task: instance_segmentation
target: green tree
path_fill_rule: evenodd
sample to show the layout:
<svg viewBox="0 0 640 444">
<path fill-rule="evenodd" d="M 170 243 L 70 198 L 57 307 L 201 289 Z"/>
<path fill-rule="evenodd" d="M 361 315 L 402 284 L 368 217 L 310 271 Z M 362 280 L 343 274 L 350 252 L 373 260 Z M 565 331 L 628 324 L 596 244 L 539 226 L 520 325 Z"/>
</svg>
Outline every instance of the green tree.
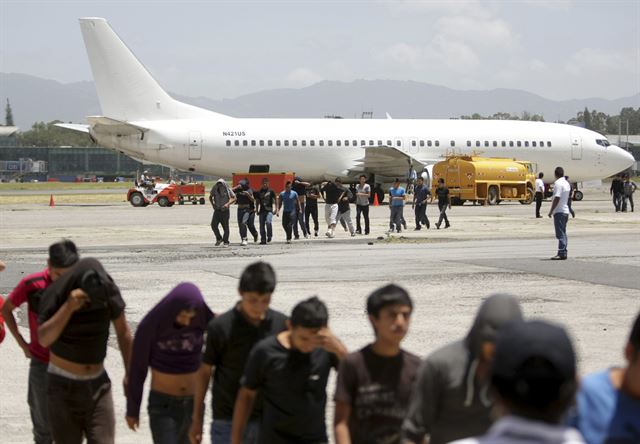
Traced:
<svg viewBox="0 0 640 444">
<path fill-rule="evenodd" d="M 14 126 L 14 123 L 12 111 L 9 100 L 7 97 L 7 102 L 5 110 L 5 125 L 8 126 Z"/>
<path fill-rule="evenodd" d="M 591 119 L 591 115 L 587 107 L 585 107 L 585 109 L 582 115 L 582 122 L 584 122 L 584 124 L 585 128 L 590 129 L 591 129 L 592 124 Z"/>
<path fill-rule="evenodd" d="M 17 138 L 19 145 L 23 146 L 46 147 L 64 146 L 79 147 L 93 147 L 98 146 L 89 139 L 88 135 L 54 126 L 61 121 L 56 120 L 48 123 L 40 122 L 34 123 L 31 129 L 27 131 L 18 133 Z"/>
</svg>

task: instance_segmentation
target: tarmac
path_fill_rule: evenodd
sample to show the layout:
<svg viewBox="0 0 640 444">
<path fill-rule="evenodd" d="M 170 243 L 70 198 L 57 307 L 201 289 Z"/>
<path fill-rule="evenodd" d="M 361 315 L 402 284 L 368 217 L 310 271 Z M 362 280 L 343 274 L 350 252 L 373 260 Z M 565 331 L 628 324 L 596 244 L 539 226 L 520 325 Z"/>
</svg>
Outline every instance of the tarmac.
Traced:
<svg viewBox="0 0 640 444">
<path fill-rule="evenodd" d="M 406 287 L 416 302 L 411 328 L 403 346 L 421 357 L 465 335 L 483 298 L 495 292 L 517 295 L 527 318 L 545 318 L 566 325 L 576 347 L 581 374 L 623 363 L 623 349 L 631 324 L 640 309 L 640 212 L 615 214 L 606 188 L 585 191 L 585 200 L 573 204 L 577 217 L 569 221 L 569 260 L 549 261 L 557 245 L 551 220 L 546 217 L 550 202 L 543 203 L 543 219 L 534 218 L 534 206 L 507 202 L 494 207 L 465 205 L 448 211 L 452 228 L 435 230 L 436 206 L 428 206 L 431 230 L 413 231 L 413 214 L 410 207 L 404 209 L 409 230 L 387 236 L 389 210 L 385 205 L 371 209 L 372 235 L 352 238 L 339 227 L 333 240 L 323 236 L 327 226 L 320 219 L 320 237 L 285 244 L 280 219 L 274 218 L 274 243 L 241 247 L 234 213 L 232 217 L 231 248 L 214 247 L 210 228 L 211 208 L 207 205 L 133 208 L 127 203 L 49 206 L 38 204 L 0 205 L 0 258 L 9 266 L 0 276 L 0 294 L 8 294 L 21 277 L 45 267 L 47 245 L 64 237 L 74 240 L 84 256 L 99 257 L 120 288 L 127 305 L 126 314 L 133 331 L 144 314 L 176 284 L 188 280 L 198 285 L 216 314 L 230 309 L 236 300 L 238 279 L 245 266 L 258 259 L 272 263 L 279 278 L 271 306 L 288 313 L 297 301 L 316 294 L 329 305 L 331 329 L 354 351 L 372 340 L 372 331 L 365 312 L 365 299 L 371 291 L 391 281 Z M 0 406 L 0 427 L 3 443 L 29 443 L 31 430 L 26 399 L 28 363 L 9 333 L 0 347 L 0 374 L 3 397 Z M 120 382 L 125 372 L 113 335 L 105 365 L 112 379 L 117 421 L 117 443 L 151 443 L 146 410 L 143 405 L 140 431 L 128 431 L 124 420 L 125 402 Z M 22 334 L 28 338 L 26 318 L 20 313 Z M 205 429 L 210 422 L 210 407 L 207 403 Z M 334 379 L 327 390 L 332 399 Z M 326 419 L 331 422 L 331 402 Z"/>
</svg>

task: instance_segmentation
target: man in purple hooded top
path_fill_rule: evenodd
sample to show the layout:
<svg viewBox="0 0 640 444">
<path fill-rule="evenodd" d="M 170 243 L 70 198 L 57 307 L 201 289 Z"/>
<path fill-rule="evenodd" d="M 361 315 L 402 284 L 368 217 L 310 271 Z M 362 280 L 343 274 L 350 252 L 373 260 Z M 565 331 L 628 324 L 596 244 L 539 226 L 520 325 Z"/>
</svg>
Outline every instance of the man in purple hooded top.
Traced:
<svg viewBox="0 0 640 444">
<path fill-rule="evenodd" d="M 214 316 L 204 300 L 200 290 L 192 283 L 181 283 L 159 302 L 141 321 L 135 334 L 129 373 L 129 381 L 126 418 L 129 428 L 135 431 L 139 425 L 139 414 L 144 384 L 149 366 L 152 374 L 148 405 L 151 431 L 154 443 L 189 444 L 188 434 L 193 408 L 193 396 L 195 391 L 196 373 L 201 363 L 204 332 L 208 323 Z"/>
</svg>

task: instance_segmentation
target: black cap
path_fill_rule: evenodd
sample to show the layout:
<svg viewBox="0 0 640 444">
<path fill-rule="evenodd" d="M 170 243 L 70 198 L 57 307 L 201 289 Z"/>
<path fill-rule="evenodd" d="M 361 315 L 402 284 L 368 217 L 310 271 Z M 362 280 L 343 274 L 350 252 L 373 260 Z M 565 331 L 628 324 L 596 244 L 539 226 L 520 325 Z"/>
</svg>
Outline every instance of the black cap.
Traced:
<svg viewBox="0 0 640 444">
<path fill-rule="evenodd" d="M 561 396 L 561 391 L 567 382 L 575 381 L 576 373 L 576 359 L 572 343 L 563 327 L 543 321 L 534 320 L 510 323 L 501 329 L 498 334 L 492 371 L 492 380 L 501 395 L 511 397 L 518 401 L 531 405 L 542 406 Z"/>
</svg>

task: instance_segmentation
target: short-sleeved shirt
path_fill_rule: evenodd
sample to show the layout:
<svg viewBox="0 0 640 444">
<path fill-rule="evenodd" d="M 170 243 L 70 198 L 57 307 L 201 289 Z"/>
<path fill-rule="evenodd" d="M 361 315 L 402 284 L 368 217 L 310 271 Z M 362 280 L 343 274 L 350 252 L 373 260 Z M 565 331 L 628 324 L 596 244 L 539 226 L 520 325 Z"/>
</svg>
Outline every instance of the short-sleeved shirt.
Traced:
<svg viewBox="0 0 640 444">
<path fill-rule="evenodd" d="M 627 444 L 640 442 L 640 400 L 633 398 L 622 391 L 615 388 L 610 379 L 610 368 L 587 376 L 582 379 L 576 398 L 576 412 L 568 421 L 579 430 L 588 444 Z"/>
<path fill-rule="evenodd" d="M 429 188 L 424 184 L 415 187 L 414 197 L 416 204 L 422 204 L 422 203 L 426 204 L 425 200 L 431 195 L 431 192 Z"/>
<path fill-rule="evenodd" d="M 298 194 L 292 190 L 288 192 L 283 190 L 280 194 L 280 198 L 282 202 L 283 210 L 286 213 L 290 213 L 296 211 L 296 203 L 298 198 Z"/>
<path fill-rule="evenodd" d="M 306 205 L 312 207 L 317 207 L 318 199 L 320 196 L 320 192 L 318 186 L 313 186 L 307 187 L 306 192 Z"/>
<path fill-rule="evenodd" d="M 554 200 L 557 196 L 559 199 L 558 205 L 555 208 L 553 214 L 570 214 L 568 203 L 571 192 L 571 186 L 567 180 L 563 176 L 554 182 L 553 195 Z"/>
<path fill-rule="evenodd" d="M 266 337 L 275 335 L 286 329 L 286 316 L 278 311 L 268 309 L 260 325 L 252 325 L 236 307 L 230 310 L 212 320 L 207 327 L 207 337 L 203 359 L 204 363 L 215 367 L 213 376 L 212 403 L 213 417 L 216 419 L 231 420 L 237 394 L 240 387 L 240 381 L 250 352 L 254 345 Z M 257 419 L 261 410 L 261 403 L 256 401 L 251 418 Z"/>
<path fill-rule="evenodd" d="M 543 193 L 545 188 L 545 187 L 544 183 L 542 179 L 538 178 L 537 180 L 536 178 L 535 184 L 536 192 Z"/>
<path fill-rule="evenodd" d="M 325 420 L 326 400 L 326 385 L 331 368 L 337 368 L 338 357 L 319 347 L 307 354 L 285 348 L 274 336 L 263 340 L 255 346 L 249 357 L 242 380 L 242 386 L 252 390 L 256 390 L 263 395 L 263 409 L 259 439 L 260 444 L 324 443 L 328 441 Z"/>
<path fill-rule="evenodd" d="M 116 320 L 123 312 L 125 308 L 125 303 L 121 296 L 119 289 L 107 274 L 108 284 L 107 296 L 105 301 L 92 301 L 73 313 L 67 324 L 58 338 L 50 347 L 51 352 L 72 362 L 83 364 L 102 364 L 105 358 L 110 326 L 110 322 Z M 55 282 L 44 294 L 40 306 L 38 321 L 41 325 L 51 318 L 68 299 L 68 293 L 56 288 Z"/>
<path fill-rule="evenodd" d="M 18 307 L 26 302 L 28 305 L 28 319 L 30 334 L 29 350 L 32 356 L 42 362 L 48 363 L 49 359 L 49 350 L 39 343 L 37 331 L 40 324 L 38 322 L 38 315 L 41 303 L 41 299 L 44 291 L 52 282 L 48 269 L 44 269 L 43 271 L 32 274 L 22 279 L 9 295 L 8 299 L 14 307 Z"/>
<path fill-rule="evenodd" d="M 276 195 L 274 191 L 270 188 L 266 190 L 262 189 L 256 192 L 256 199 L 259 203 L 260 206 L 259 209 L 260 212 L 274 212 L 274 207 L 276 203 Z"/>
<path fill-rule="evenodd" d="M 334 182 L 327 182 L 323 188 L 322 186 L 322 191 L 325 195 L 325 204 L 331 205 L 338 204 L 338 198 L 342 195 L 343 191 L 342 187 L 338 187 Z"/>
<path fill-rule="evenodd" d="M 336 388 L 335 400 L 351 405 L 351 414 L 349 420 L 349 430 L 352 444 L 401 444 L 400 428 L 408 410 L 414 382 L 420 363 L 420 358 L 405 351 L 393 357 L 383 357 L 374 353 L 370 344 L 359 351 L 348 355 L 340 364 Z"/>
<path fill-rule="evenodd" d="M 296 192 L 300 198 L 301 195 L 302 197 L 306 196 L 306 186 L 301 183 L 302 182 L 294 181 L 292 185 L 292 190 Z"/>
<path fill-rule="evenodd" d="M 369 184 L 366 183 L 363 185 L 358 184 L 356 187 L 356 192 L 359 193 L 366 193 L 370 195 L 371 191 L 371 188 Z M 367 196 L 363 196 L 357 195 L 356 198 L 356 204 L 360 206 L 364 206 L 369 205 L 369 197 Z"/>
<path fill-rule="evenodd" d="M 239 205 L 248 205 L 252 207 L 254 206 L 254 202 L 250 199 L 253 197 L 254 193 L 250 188 L 246 189 L 242 188 L 236 188 L 235 192 L 237 200 L 236 203 Z"/>
<path fill-rule="evenodd" d="M 389 189 L 389 193 L 391 197 L 391 200 L 390 205 L 396 207 L 403 206 L 404 204 L 404 200 L 400 199 L 392 199 L 395 197 L 404 197 L 406 193 L 404 188 L 403 187 L 399 187 L 397 188 L 393 187 Z"/>
<path fill-rule="evenodd" d="M 436 187 L 435 192 L 436 195 L 439 203 L 448 203 L 449 195 L 449 191 L 447 187 Z"/>
</svg>

